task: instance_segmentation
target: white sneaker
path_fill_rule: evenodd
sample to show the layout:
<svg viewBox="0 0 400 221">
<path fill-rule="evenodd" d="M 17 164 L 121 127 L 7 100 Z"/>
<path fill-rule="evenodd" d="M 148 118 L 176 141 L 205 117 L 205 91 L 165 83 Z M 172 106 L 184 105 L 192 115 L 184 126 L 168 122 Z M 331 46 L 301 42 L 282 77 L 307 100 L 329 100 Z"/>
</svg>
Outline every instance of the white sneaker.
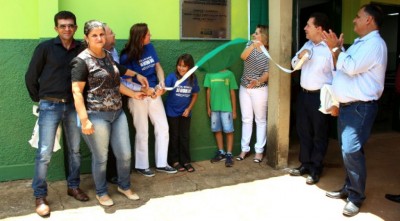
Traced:
<svg viewBox="0 0 400 221">
<path fill-rule="evenodd" d="M 128 199 L 133 200 L 139 200 L 140 198 L 137 194 L 132 191 L 131 189 L 123 190 L 122 189 L 118 187 L 117 189 L 118 191 L 119 192 L 127 197 Z"/>
</svg>

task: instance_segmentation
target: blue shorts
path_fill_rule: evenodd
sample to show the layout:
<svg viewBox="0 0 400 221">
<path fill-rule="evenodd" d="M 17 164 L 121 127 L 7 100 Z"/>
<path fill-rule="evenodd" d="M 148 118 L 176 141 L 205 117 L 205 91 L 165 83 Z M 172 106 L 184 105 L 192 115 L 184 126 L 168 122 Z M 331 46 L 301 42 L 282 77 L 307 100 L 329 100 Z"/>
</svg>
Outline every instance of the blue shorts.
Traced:
<svg viewBox="0 0 400 221">
<path fill-rule="evenodd" d="M 211 128 L 212 132 L 219 132 L 223 130 L 224 133 L 230 133 L 234 132 L 233 121 L 232 112 L 227 112 L 215 111 L 217 112 L 212 111 L 211 114 Z"/>
</svg>

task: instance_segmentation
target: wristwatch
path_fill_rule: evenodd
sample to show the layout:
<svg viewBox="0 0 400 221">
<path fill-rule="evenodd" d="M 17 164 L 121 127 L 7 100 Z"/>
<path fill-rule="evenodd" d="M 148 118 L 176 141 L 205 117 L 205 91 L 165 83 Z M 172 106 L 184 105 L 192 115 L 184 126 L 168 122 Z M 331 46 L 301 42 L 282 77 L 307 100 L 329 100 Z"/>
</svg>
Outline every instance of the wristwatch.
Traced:
<svg viewBox="0 0 400 221">
<path fill-rule="evenodd" d="M 339 50 L 339 47 L 336 47 L 332 49 L 333 54 L 334 53 L 338 50 Z"/>
</svg>

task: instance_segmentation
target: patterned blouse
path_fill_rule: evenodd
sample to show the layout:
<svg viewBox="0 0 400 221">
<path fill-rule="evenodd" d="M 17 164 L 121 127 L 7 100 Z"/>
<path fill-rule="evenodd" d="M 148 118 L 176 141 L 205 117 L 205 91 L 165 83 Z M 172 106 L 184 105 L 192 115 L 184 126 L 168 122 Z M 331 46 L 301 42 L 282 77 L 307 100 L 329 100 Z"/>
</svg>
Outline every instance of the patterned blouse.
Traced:
<svg viewBox="0 0 400 221">
<path fill-rule="evenodd" d="M 90 55 L 87 48 L 71 61 L 72 70 L 71 73 L 72 82 L 86 82 L 85 88 L 83 93 L 85 100 L 85 105 L 88 112 L 93 111 L 116 111 L 122 108 L 122 104 L 121 95 L 119 90 L 120 84 L 120 74 L 125 74 L 127 70 L 126 68 L 114 62 L 111 55 L 108 52 L 104 58 L 96 58 Z"/>
<path fill-rule="evenodd" d="M 244 69 L 243 74 L 241 78 L 241 83 L 240 83 L 243 87 L 247 87 L 251 80 L 257 79 L 261 77 L 264 73 L 269 71 L 269 59 L 265 56 L 263 52 L 259 51 L 255 48 L 254 48 L 244 62 Z M 256 88 L 266 87 L 268 84 L 264 82 L 258 86 L 253 87 Z M 250 41 L 249 40 L 246 47 L 249 47 L 254 42 Z"/>
</svg>

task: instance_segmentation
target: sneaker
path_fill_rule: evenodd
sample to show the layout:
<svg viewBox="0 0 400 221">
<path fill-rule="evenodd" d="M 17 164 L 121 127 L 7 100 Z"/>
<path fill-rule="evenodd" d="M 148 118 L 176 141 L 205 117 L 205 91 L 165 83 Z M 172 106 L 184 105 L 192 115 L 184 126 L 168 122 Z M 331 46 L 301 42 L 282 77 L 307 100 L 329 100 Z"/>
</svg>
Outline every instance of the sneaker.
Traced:
<svg viewBox="0 0 400 221">
<path fill-rule="evenodd" d="M 225 160 L 226 156 L 227 155 L 223 154 L 219 151 L 217 151 L 215 156 L 210 160 L 212 164 L 213 163 L 219 162 Z"/>
<path fill-rule="evenodd" d="M 227 167 L 232 167 L 233 165 L 233 158 L 232 154 L 226 154 L 226 158 L 225 165 Z"/>
<path fill-rule="evenodd" d="M 171 174 L 177 173 L 177 170 L 174 168 L 167 165 L 166 167 L 158 167 L 155 169 L 159 172 L 163 172 Z"/>
<path fill-rule="evenodd" d="M 151 177 L 155 176 L 155 173 L 151 170 L 148 168 L 146 169 L 136 169 L 138 173 L 139 173 L 147 177 Z"/>
</svg>

